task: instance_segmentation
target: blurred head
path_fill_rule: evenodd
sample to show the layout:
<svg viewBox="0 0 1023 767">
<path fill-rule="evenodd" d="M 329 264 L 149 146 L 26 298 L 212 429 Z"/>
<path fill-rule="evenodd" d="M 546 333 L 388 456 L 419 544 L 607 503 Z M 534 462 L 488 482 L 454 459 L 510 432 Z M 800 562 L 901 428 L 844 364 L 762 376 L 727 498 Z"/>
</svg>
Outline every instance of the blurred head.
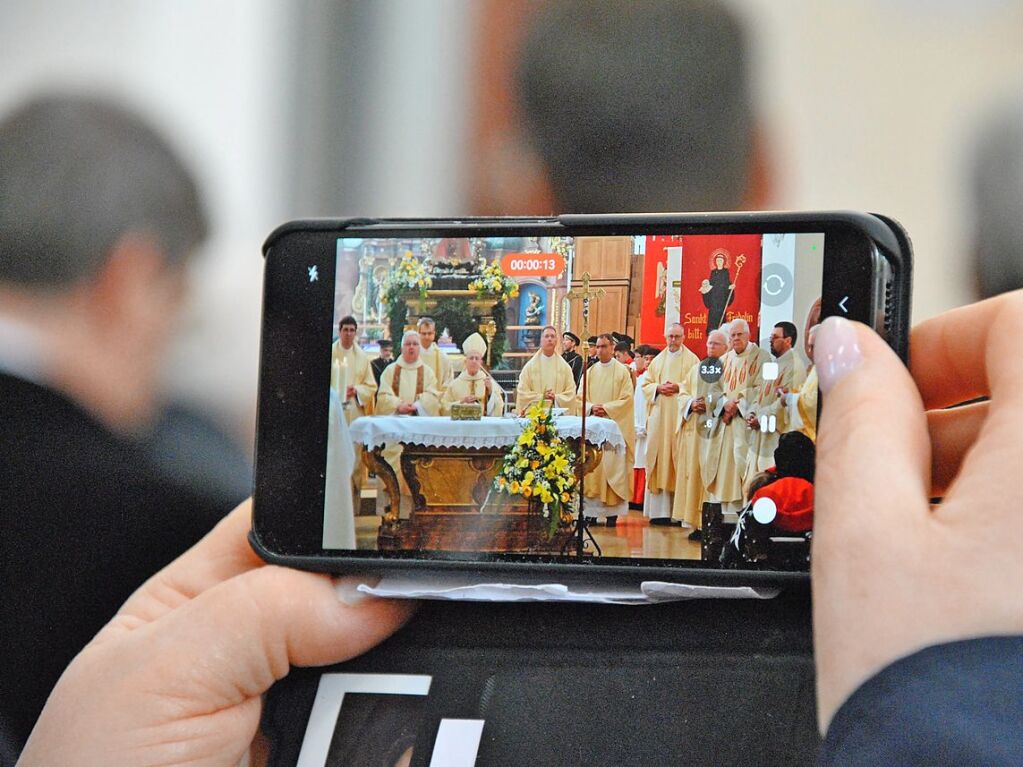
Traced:
<svg viewBox="0 0 1023 767">
<path fill-rule="evenodd" d="M 54 95 L 27 102 L 0 122 L 0 311 L 16 313 L 49 337 L 55 352 L 50 362 L 52 383 L 97 413 L 109 425 L 130 430 L 144 424 L 155 408 L 158 378 L 185 291 L 185 266 L 208 233 L 207 219 L 195 180 L 168 143 L 143 121 L 115 103 L 92 97 Z"/>
<path fill-rule="evenodd" d="M 596 349 L 596 354 L 600 362 L 605 363 L 610 362 L 614 357 L 614 342 L 610 334 L 602 334 L 597 337 L 595 349 Z"/>
<path fill-rule="evenodd" d="M 721 358 L 727 353 L 729 341 L 728 337 L 721 329 L 710 331 L 707 338 L 707 353 L 709 357 Z"/>
<path fill-rule="evenodd" d="M 417 326 L 420 342 L 423 348 L 429 349 L 435 340 L 436 334 L 436 329 L 434 320 L 427 317 L 423 317 L 418 321 Z"/>
<path fill-rule="evenodd" d="M 731 210 L 750 204 L 755 168 L 755 122 L 747 72 L 745 35 L 726 4 L 712 0 L 657 0 L 606 2 L 587 0 L 555 0 L 537 14 L 521 48 L 516 76 L 518 97 L 530 142 L 544 167 L 559 211 L 580 213 L 683 210 Z"/>
<path fill-rule="evenodd" d="M 379 349 L 379 357 L 386 360 L 392 358 L 393 352 L 393 344 L 390 340 L 382 339 L 378 341 Z"/>
<path fill-rule="evenodd" d="M 649 346 L 645 346 L 641 355 L 637 360 L 642 359 L 642 370 L 637 366 L 637 370 L 641 372 L 646 369 L 657 355 L 658 351 L 655 347 Z"/>
<path fill-rule="evenodd" d="M 683 326 L 677 323 L 673 323 L 668 329 L 665 336 L 669 351 L 676 352 L 681 348 L 684 336 L 684 331 Z"/>
<path fill-rule="evenodd" d="M 745 351 L 750 339 L 750 331 L 748 323 L 744 320 L 740 319 L 734 319 L 729 325 L 729 335 L 731 347 L 737 354 L 741 354 Z"/>
<path fill-rule="evenodd" d="M 716 269 L 723 269 L 725 266 L 725 256 L 718 254 L 714 259 Z"/>
<path fill-rule="evenodd" d="M 794 348 L 797 338 L 797 330 L 794 324 L 790 322 L 784 321 L 776 324 L 773 329 L 770 341 L 771 351 L 775 357 L 779 357 Z"/>
<path fill-rule="evenodd" d="M 481 369 L 483 361 L 483 354 L 477 351 L 474 350 L 465 352 L 464 359 L 464 366 L 467 373 L 471 376 L 475 376 Z"/>
<path fill-rule="evenodd" d="M 357 322 L 353 316 L 349 315 L 342 318 L 339 322 L 339 337 L 342 347 L 346 349 L 352 348 L 357 331 Z"/>
<path fill-rule="evenodd" d="M 568 331 L 562 335 L 562 344 L 563 352 L 566 353 L 574 351 L 578 345 L 579 341 L 578 337 Z"/>
<path fill-rule="evenodd" d="M 1001 103 L 986 119 L 977 137 L 973 155 L 972 184 L 974 211 L 973 234 L 977 286 L 981 299 L 1023 287 L 1023 219 L 1020 202 L 1023 198 L 1023 100 L 1017 87 L 1012 99 Z"/>
<path fill-rule="evenodd" d="M 406 331 L 402 337 L 401 350 L 402 359 L 407 363 L 412 364 L 419 360 L 421 347 L 420 340 L 420 334 L 415 331 Z"/>
<path fill-rule="evenodd" d="M 552 326 L 546 326 L 542 329 L 540 344 L 541 350 L 545 356 L 550 356 L 555 353 L 558 341 L 558 334 L 557 329 Z"/>
<path fill-rule="evenodd" d="M 625 364 L 631 363 L 632 359 L 631 346 L 627 343 L 616 343 L 614 347 L 614 358 Z"/>
</svg>

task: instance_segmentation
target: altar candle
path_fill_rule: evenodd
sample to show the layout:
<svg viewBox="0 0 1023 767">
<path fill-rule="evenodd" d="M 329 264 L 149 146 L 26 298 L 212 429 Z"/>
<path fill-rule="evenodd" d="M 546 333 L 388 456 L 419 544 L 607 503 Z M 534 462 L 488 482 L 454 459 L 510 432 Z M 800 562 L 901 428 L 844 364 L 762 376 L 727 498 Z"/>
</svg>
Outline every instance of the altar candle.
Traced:
<svg viewBox="0 0 1023 767">
<path fill-rule="evenodd" d="M 347 396 L 348 380 L 348 365 L 346 357 L 342 356 L 340 361 L 339 390 L 339 394 L 342 402 L 346 402 L 348 398 Z"/>
</svg>

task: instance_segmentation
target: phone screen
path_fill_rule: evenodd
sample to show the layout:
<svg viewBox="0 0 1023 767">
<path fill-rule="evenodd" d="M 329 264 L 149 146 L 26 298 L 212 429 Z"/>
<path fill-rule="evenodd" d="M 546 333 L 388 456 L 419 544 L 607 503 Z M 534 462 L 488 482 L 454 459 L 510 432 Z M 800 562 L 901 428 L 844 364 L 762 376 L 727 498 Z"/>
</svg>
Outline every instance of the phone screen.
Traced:
<svg viewBox="0 0 1023 767">
<path fill-rule="evenodd" d="M 811 338 L 821 316 L 826 244 L 824 232 L 784 231 L 764 233 L 609 235 L 566 237 L 337 237 L 331 312 L 323 314 L 320 378 L 325 436 L 321 549 L 340 554 L 548 562 L 583 557 L 594 564 L 676 560 L 711 567 L 807 569 L 813 518 L 814 445 L 818 407 Z"/>
</svg>

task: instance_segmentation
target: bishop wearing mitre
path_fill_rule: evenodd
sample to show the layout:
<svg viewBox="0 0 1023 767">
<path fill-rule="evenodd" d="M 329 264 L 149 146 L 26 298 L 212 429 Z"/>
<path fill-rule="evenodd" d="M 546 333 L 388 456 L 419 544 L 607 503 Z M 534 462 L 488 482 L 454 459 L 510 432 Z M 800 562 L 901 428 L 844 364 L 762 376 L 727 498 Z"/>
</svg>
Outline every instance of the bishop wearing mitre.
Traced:
<svg viewBox="0 0 1023 767">
<path fill-rule="evenodd" d="M 359 417 L 373 414 L 377 386 L 369 358 L 355 342 L 358 327 L 355 318 L 349 315 L 339 320 L 339 339 L 332 344 L 331 363 L 331 387 L 337 395 L 339 403 L 346 403 L 342 410 L 347 425 Z M 352 480 L 353 506 L 358 509 L 362 486 L 366 472 L 363 465 L 362 456 L 363 449 L 361 445 L 355 445 Z"/>
<path fill-rule="evenodd" d="M 584 373 L 587 390 L 587 414 L 614 420 L 621 431 L 626 443 L 624 452 L 605 450 L 600 462 L 584 479 L 584 492 L 587 499 L 586 515 L 590 517 L 606 518 L 608 526 L 615 526 L 618 516 L 628 514 L 628 503 L 632 496 L 635 440 L 633 379 L 630 369 L 614 358 L 614 340 L 610 334 L 601 334 L 596 341 L 597 361 Z M 583 384 L 581 380 L 578 394 L 581 398 Z"/>
<path fill-rule="evenodd" d="M 547 326 L 542 329 L 540 348 L 521 370 L 516 391 L 516 408 L 522 415 L 530 405 L 542 399 L 552 402 L 554 406 L 571 410 L 575 407 L 576 390 L 572 369 L 557 352 L 558 340 L 558 331 L 552 326 Z"/>
<path fill-rule="evenodd" d="M 761 369 L 764 363 L 769 361 L 769 355 L 750 340 L 749 326 L 745 320 L 739 318 L 726 325 L 731 347 L 724 357 L 722 379 L 726 402 L 721 412 L 721 428 L 714 434 L 710 448 L 720 457 L 712 482 L 704 478 L 708 495 L 707 501 L 720 503 L 724 512 L 739 512 L 743 504 L 743 475 L 749 455 L 750 429 L 745 419 L 752 413 L 753 402 L 761 380 Z"/>
<path fill-rule="evenodd" d="M 671 524 L 675 489 L 677 478 L 676 465 L 679 461 L 676 428 L 679 420 L 680 398 L 692 368 L 700 362 L 697 356 L 683 345 L 684 330 L 680 324 L 676 323 L 669 326 L 665 336 L 667 347 L 657 355 L 647 370 L 643 391 L 648 406 L 646 462 L 647 494 L 644 499 L 644 514 L 655 524 Z"/>
<path fill-rule="evenodd" d="M 721 329 L 711 331 L 706 338 L 707 357 L 691 369 L 680 404 L 680 417 L 677 435 L 677 453 L 680 459 L 676 468 L 676 482 L 672 518 L 693 529 L 690 538 L 698 539 L 702 523 L 702 508 L 706 495 L 704 475 L 710 479 L 717 468 L 716 454 L 711 466 L 706 466 L 709 455 L 707 448 L 719 426 L 720 416 L 726 401 L 721 381 L 721 361 L 728 349 L 728 337 Z"/>
<path fill-rule="evenodd" d="M 421 344 L 420 357 L 424 364 L 433 372 L 437 382 L 437 391 L 442 393 L 451 382 L 453 378 L 452 366 L 447 354 L 440 349 L 436 342 L 436 328 L 435 321 L 427 316 L 419 319 L 417 326 Z"/>
<path fill-rule="evenodd" d="M 504 409 L 504 398 L 502 389 L 482 365 L 487 346 L 486 342 L 480 334 L 472 333 L 462 344 L 464 356 L 464 368 L 443 393 L 441 401 L 441 415 L 450 415 L 452 403 L 481 403 L 484 416 L 502 416 Z"/>
<path fill-rule="evenodd" d="M 784 393 L 800 386 L 806 377 L 805 367 L 794 349 L 797 333 L 795 324 L 783 320 L 774 326 L 771 338 L 771 351 L 775 358 L 773 368 L 768 376 L 767 368 L 762 368 L 758 387 L 752 390 L 755 394 L 755 400 L 746 420 L 750 430 L 750 445 L 743 479 L 744 487 L 758 473 L 776 464 L 773 456 L 786 420 Z"/>
<path fill-rule="evenodd" d="M 436 389 L 437 381 L 432 371 L 420 358 L 420 347 L 419 334 L 415 331 L 407 331 L 402 338 L 400 357 L 385 369 L 381 377 L 380 387 L 377 396 L 376 410 L 378 415 L 434 416 L 440 413 L 440 395 Z M 383 450 L 383 455 L 397 475 L 402 496 L 402 516 L 406 516 L 405 509 L 408 503 L 409 490 L 400 469 L 401 445 L 393 444 Z"/>
</svg>

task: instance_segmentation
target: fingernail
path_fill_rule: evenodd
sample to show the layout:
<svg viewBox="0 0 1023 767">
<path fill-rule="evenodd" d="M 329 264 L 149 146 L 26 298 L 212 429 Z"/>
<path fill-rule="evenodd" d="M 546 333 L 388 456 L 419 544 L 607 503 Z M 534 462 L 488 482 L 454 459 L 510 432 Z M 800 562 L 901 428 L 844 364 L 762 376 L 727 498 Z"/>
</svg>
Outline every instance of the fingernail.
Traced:
<svg viewBox="0 0 1023 767">
<path fill-rule="evenodd" d="M 825 393 L 832 389 L 836 383 L 860 366 L 863 359 L 855 327 L 852 323 L 844 318 L 832 316 L 824 320 L 814 337 L 814 359 L 817 370 L 820 390 Z"/>
<path fill-rule="evenodd" d="M 379 577 L 348 576 L 335 579 L 334 586 L 338 600 L 348 606 L 355 606 L 371 598 L 370 594 L 358 590 L 359 586 L 364 584 L 371 587 L 375 586 L 380 581 Z"/>
</svg>

